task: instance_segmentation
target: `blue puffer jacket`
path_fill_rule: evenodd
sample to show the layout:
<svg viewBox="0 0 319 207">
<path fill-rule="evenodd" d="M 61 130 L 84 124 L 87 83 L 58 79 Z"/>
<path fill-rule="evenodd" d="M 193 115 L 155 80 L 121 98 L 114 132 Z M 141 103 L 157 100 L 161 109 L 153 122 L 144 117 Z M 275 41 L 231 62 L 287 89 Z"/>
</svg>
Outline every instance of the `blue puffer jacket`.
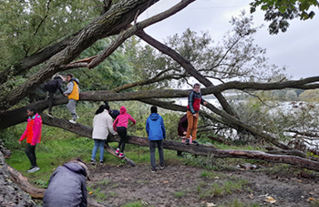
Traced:
<svg viewBox="0 0 319 207">
<path fill-rule="evenodd" d="M 149 140 L 155 141 L 156 140 L 161 140 L 166 138 L 166 133 L 164 124 L 163 119 L 160 115 L 156 113 L 152 113 L 147 119 L 146 124 L 146 129 L 148 136 Z"/>
<path fill-rule="evenodd" d="M 87 174 L 85 170 L 82 166 L 78 164 L 73 162 L 69 162 L 57 168 L 51 176 L 49 181 L 49 185 L 44 195 L 43 202 L 43 207 L 87 207 L 87 200 L 86 177 Z"/>
</svg>

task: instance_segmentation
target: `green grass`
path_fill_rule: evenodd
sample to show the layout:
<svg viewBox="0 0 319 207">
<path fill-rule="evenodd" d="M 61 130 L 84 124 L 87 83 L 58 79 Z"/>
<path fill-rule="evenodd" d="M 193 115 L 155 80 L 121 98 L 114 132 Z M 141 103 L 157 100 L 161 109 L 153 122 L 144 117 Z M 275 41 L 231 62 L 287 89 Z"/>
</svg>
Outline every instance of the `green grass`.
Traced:
<svg viewBox="0 0 319 207">
<path fill-rule="evenodd" d="M 185 192 L 181 191 L 179 192 L 175 192 L 174 195 L 176 197 L 183 197 L 185 194 Z"/>
<path fill-rule="evenodd" d="M 199 194 L 200 198 L 214 197 L 223 196 L 228 194 L 232 194 L 234 191 L 243 190 L 244 186 L 249 183 L 247 182 L 249 181 L 242 179 L 237 179 L 233 181 L 229 180 L 227 180 L 223 182 L 216 182 L 212 184 L 211 188 L 207 190 L 202 190 L 198 185 L 197 187 L 197 191 L 200 195 Z"/>
<path fill-rule="evenodd" d="M 235 200 L 231 201 L 233 202 L 225 203 L 217 206 L 222 207 L 261 207 L 261 205 L 257 204 L 250 204 L 244 203 L 236 199 Z"/>
</svg>

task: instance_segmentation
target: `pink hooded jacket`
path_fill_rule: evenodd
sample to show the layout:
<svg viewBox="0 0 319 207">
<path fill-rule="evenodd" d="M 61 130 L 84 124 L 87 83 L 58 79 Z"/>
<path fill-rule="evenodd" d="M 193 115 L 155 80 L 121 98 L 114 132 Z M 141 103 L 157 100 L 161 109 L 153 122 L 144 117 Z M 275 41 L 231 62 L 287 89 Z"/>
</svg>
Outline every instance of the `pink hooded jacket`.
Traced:
<svg viewBox="0 0 319 207">
<path fill-rule="evenodd" d="M 41 117 L 38 113 L 33 116 L 34 117 L 29 117 L 27 121 L 28 123 L 26 129 L 22 135 L 19 140 L 22 141 L 26 138 L 27 138 L 27 143 L 31 144 L 33 147 L 36 143 L 40 143 L 41 141 L 42 122 L 42 118 Z"/>
<path fill-rule="evenodd" d="M 128 121 L 131 120 L 133 122 L 134 126 L 136 122 L 134 118 L 129 114 L 128 114 L 126 109 L 123 105 L 120 109 L 120 115 L 118 116 L 117 117 L 114 122 L 113 125 L 114 130 L 117 131 L 116 127 L 126 127 L 126 129 L 128 125 Z"/>
</svg>

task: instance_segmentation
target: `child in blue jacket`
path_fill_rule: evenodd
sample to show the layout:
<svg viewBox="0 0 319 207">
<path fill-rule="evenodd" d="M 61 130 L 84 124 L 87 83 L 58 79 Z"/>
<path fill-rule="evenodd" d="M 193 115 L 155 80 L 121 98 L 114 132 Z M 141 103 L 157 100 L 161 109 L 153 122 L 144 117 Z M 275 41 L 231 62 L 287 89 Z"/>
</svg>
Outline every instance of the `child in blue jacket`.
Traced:
<svg viewBox="0 0 319 207">
<path fill-rule="evenodd" d="M 166 137 L 166 133 L 164 124 L 163 119 L 157 112 L 157 107 L 152 105 L 151 109 L 151 113 L 146 122 L 146 130 L 148 135 L 149 141 L 150 153 L 151 165 L 152 167 L 151 172 L 153 173 L 157 171 L 155 163 L 155 151 L 156 145 L 157 145 L 159 153 L 160 163 L 160 168 L 162 171 L 165 167 L 164 162 L 163 145 L 163 141 Z"/>
</svg>

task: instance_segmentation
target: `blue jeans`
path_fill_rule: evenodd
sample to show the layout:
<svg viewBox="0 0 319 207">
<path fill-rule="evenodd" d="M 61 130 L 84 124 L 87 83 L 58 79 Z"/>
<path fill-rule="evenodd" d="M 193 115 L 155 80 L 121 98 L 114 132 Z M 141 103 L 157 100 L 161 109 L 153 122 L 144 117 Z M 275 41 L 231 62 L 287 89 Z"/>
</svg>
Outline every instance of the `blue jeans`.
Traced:
<svg viewBox="0 0 319 207">
<path fill-rule="evenodd" d="M 92 158 L 90 159 L 95 160 L 96 155 L 98 147 L 100 148 L 100 161 L 103 161 L 104 153 L 104 148 L 105 140 L 100 140 L 94 139 L 94 143 L 95 143 L 92 153 Z"/>
</svg>

